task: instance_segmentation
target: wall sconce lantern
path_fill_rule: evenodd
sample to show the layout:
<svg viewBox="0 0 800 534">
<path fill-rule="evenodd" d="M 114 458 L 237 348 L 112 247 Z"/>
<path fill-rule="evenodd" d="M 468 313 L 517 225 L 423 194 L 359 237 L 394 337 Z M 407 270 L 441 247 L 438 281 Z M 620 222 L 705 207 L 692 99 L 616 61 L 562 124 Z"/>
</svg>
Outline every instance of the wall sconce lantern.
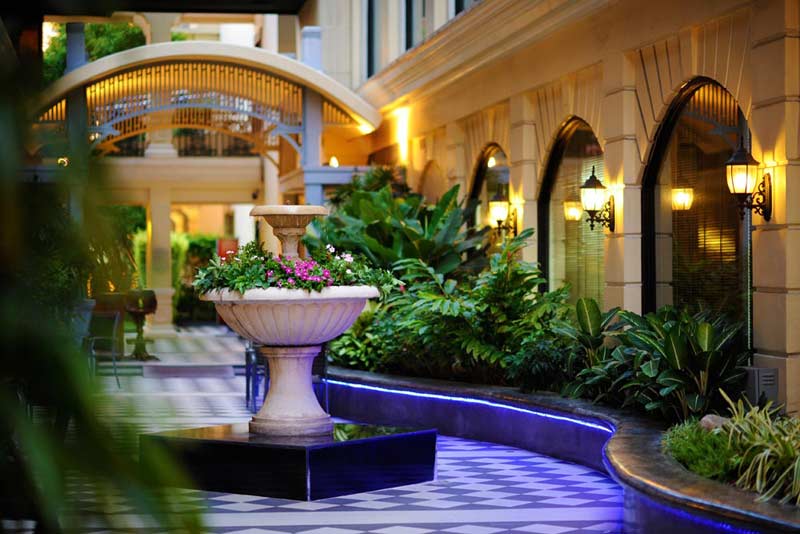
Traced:
<svg viewBox="0 0 800 534">
<path fill-rule="evenodd" d="M 339 166 L 339 162 L 337 157 L 335 156 L 331 156 L 331 158 L 329 160 L 329 166 L 333 168 L 338 168 Z"/>
<path fill-rule="evenodd" d="M 771 177 L 770 173 L 765 173 L 756 187 L 756 183 L 759 172 L 758 168 L 759 163 L 744 146 L 741 136 L 739 146 L 726 163 L 727 177 L 727 184 L 730 191 L 735 197 L 740 211 L 740 217 L 744 218 L 745 211 L 749 209 L 754 211 L 768 221 L 771 219 L 772 204 Z"/>
<path fill-rule="evenodd" d="M 583 210 L 582 205 L 580 201 L 566 201 L 563 203 L 564 215 L 566 221 L 580 221 L 582 218 Z"/>
<path fill-rule="evenodd" d="M 615 228 L 615 212 L 614 199 L 613 195 L 608 195 L 608 200 L 606 200 L 607 189 L 595 175 L 595 168 L 593 165 L 591 175 L 580 188 L 581 202 L 584 210 L 589 216 L 588 222 L 592 231 L 596 224 L 607 227 L 612 233 Z"/>
<path fill-rule="evenodd" d="M 505 231 L 510 232 L 513 236 L 517 236 L 517 211 L 510 204 L 507 194 L 504 194 L 502 185 L 495 194 L 489 202 L 489 215 L 492 226 L 500 232 Z"/>
<path fill-rule="evenodd" d="M 677 188 L 672 190 L 672 211 L 685 211 L 691 209 L 693 202 L 693 188 Z"/>
</svg>

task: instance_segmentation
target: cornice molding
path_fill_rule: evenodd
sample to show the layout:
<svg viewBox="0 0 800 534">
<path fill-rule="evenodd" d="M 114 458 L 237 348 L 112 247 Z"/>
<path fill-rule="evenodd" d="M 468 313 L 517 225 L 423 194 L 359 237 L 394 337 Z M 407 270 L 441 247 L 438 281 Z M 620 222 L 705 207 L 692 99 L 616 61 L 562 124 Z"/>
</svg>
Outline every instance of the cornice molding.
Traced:
<svg viewBox="0 0 800 534">
<path fill-rule="evenodd" d="M 607 6 L 611 0 L 486 0 L 453 19 L 423 43 L 405 53 L 363 84 L 358 90 L 359 94 L 378 109 L 387 109 L 403 103 L 398 100 L 405 98 L 423 99 L 493 61 L 514 51 L 544 38 L 550 34 Z"/>
</svg>

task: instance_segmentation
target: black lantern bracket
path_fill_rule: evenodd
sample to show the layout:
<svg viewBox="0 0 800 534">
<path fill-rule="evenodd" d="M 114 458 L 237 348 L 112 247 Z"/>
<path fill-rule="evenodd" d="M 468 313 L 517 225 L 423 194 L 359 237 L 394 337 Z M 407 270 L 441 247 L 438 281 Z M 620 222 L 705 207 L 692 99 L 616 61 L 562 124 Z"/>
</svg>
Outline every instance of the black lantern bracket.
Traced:
<svg viewBox="0 0 800 534">
<path fill-rule="evenodd" d="M 737 195 L 740 212 L 740 217 L 743 219 L 746 210 L 750 210 L 763 217 L 766 221 L 770 221 L 772 213 L 772 182 L 770 173 L 765 173 L 760 182 L 753 193 Z"/>
<path fill-rule="evenodd" d="M 602 209 L 598 211 L 592 210 L 586 210 L 588 216 L 588 220 L 591 230 L 594 230 L 596 224 L 608 228 L 610 232 L 615 232 L 615 205 L 614 196 L 610 195 L 607 202 L 604 205 Z"/>
<path fill-rule="evenodd" d="M 498 220 L 497 223 L 496 230 L 501 236 L 503 232 L 508 232 L 514 237 L 516 237 L 518 233 L 518 216 L 516 208 L 509 204 L 509 211 L 506 220 Z"/>
</svg>

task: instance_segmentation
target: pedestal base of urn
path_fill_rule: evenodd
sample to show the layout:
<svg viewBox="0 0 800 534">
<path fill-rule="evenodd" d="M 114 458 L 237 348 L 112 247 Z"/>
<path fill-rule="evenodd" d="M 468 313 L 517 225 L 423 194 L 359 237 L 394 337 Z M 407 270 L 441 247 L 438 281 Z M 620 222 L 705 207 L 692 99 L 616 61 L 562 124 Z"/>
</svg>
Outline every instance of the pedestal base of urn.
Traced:
<svg viewBox="0 0 800 534">
<path fill-rule="evenodd" d="M 278 437 L 330 436 L 333 431 L 333 423 L 330 416 L 320 406 L 313 389 L 312 380 L 312 366 L 314 358 L 320 353 L 321 346 L 264 347 L 260 349 L 268 361 L 270 377 L 268 393 L 262 407 L 249 423 L 250 433 Z"/>
<path fill-rule="evenodd" d="M 153 453 L 160 459 L 167 451 L 191 474 L 190 486 L 202 490 L 308 501 L 430 481 L 435 477 L 436 431 L 432 429 L 397 428 L 380 426 L 337 423 L 332 432 L 325 436 L 276 437 L 250 433 L 246 424 L 239 424 L 170 431 L 140 436 L 140 455 L 144 459 Z"/>
</svg>

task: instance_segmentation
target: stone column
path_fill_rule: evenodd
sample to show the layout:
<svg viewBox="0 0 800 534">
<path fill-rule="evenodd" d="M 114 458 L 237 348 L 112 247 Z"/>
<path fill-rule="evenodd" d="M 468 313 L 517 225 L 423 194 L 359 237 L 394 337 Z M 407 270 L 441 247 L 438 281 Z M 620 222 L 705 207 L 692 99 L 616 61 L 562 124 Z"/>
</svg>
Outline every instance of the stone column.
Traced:
<svg viewBox="0 0 800 534">
<path fill-rule="evenodd" d="M 147 250 L 147 287 L 155 291 L 158 303 L 158 308 L 155 314 L 149 317 L 149 332 L 153 334 L 174 332 L 172 309 L 172 298 L 175 291 L 172 283 L 171 262 L 171 222 L 170 218 L 171 204 L 171 194 L 168 187 L 152 187 L 149 192 L 149 198 L 147 208 L 147 231 L 148 235 Z"/>
<path fill-rule="evenodd" d="M 510 199 L 513 206 L 517 211 L 517 222 L 518 230 L 529 228 L 537 228 L 538 167 L 539 158 L 537 147 L 533 108 L 530 98 L 522 93 L 511 98 L 509 102 L 510 142 Z M 533 238 L 523 250 L 522 256 L 524 261 L 537 261 L 537 239 L 547 239 L 547 236 L 540 236 L 535 232 Z"/>
<path fill-rule="evenodd" d="M 779 401 L 786 404 L 788 413 L 797 414 L 800 409 L 800 52 L 797 35 L 800 31 L 800 14 L 795 0 L 774 0 L 753 11 L 752 46 L 749 66 L 752 71 L 753 86 L 750 125 L 753 142 L 752 153 L 772 175 L 773 193 L 773 213 L 769 222 L 757 215 L 753 215 L 753 313 L 755 365 L 779 369 Z"/>
<path fill-rule="evenodd" d="M 177 19 L 178 13 L 148 13 L 143 14 L 149 23 L 149 31 L 145 32 L 146 37 L 148 37 L 147 44 L 154 44 L 171 42 L 171 30 Z M 149 143 L 145 151 L 145 157 L 166 158 L 174 158 L 178 157 L 177 151 L 172 143 L 172 129 L 163 129 L 149 132 Z"/>
<path fill-rule="evenodd" d="M 465 199 L 468 193 L 466 156 L 465 153 L 465 133 L 463 127 L 457 122 L 446 124 L 445 138 L 446 136 L 446 167 L 445 172 L 448 181 L 447 190 L 457 184 L 460 186 L 459 191 L 459 201 Z"/>
<path fill-rule="evenodd" d="M 89 143 L 88 138 L 88 114 L 85 88 L 81 86 L 68 93 L 66 99 L 67 129 L 70 163 L 70 212 L 75 220 L 79 222 L 83 220 L 83 204 L 84 194 L 88 178 Z M 66 27 L 67 37 L 67 52 L 65 73 L 72 71 L 87 63 L 84 27 L 84 23 L 67 23 Z"/>
<path fill-rule="evenodd" d="M 603 64 L 603 88 L 605 96 L 602 103 L 603 127 L 599 134 L 604 141 L 604 163 L 605 176 L 599 177 L 615 196 L 616 226 L 614 233 L 605 230 L 605 269 L 606 285 L 604 299 L 604 308 L 618 306 L 637 313 L 642 311 L 641 185 L 639 179 L 641 165 L 635 135 L 635 118 L 637 111 L 635 88 L 635 71 L 632 63 L 625 54 L 617 52 L 605 57 Z"/>
<path fill-rule="evenodd" d="M 302 145 L 302 166 L 307 169 L 322 166 L 322 136 L 323 132 L 322 99 L 321 95 L 308 87 L 303 87 L 303 122 Z M 301 44 L 301 55 L 303 63 L 317 70 L 322 70 L 321 28 L 313 26 L 307 26 L 302 29 Z M 305 203 L 309 205 L 322 205 L 324 201 L 324 193 L 323 186 L 318 184 L 307 184 L 305 188 Z"/>
</svg>

